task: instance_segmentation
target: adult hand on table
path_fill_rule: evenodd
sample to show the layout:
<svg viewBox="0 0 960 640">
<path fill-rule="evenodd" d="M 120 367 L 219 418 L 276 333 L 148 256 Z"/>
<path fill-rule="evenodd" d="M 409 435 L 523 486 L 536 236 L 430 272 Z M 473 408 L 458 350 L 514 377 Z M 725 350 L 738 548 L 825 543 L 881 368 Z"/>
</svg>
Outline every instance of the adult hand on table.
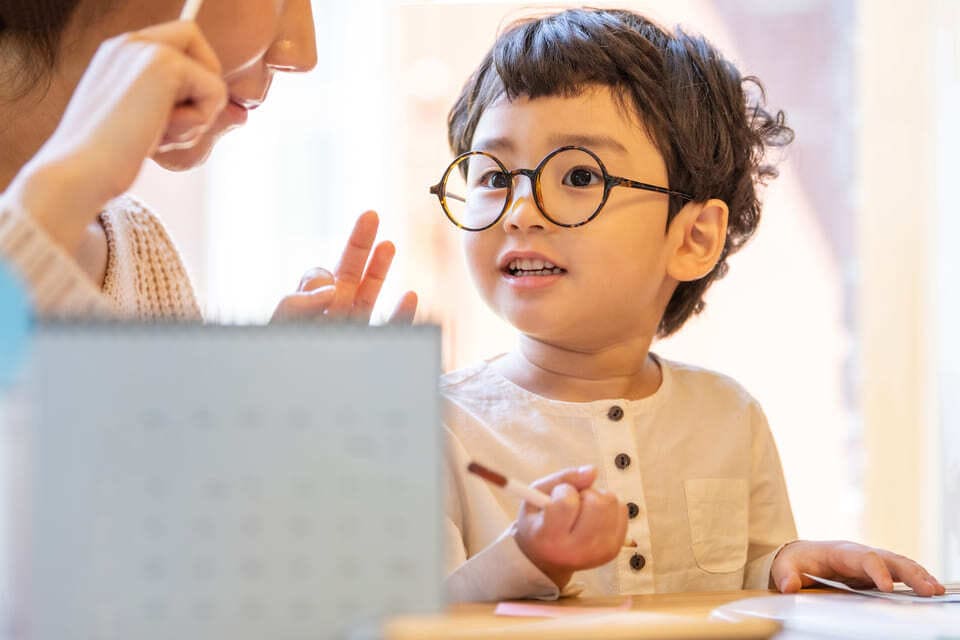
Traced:
<svg viewBox="0 0 960 640">
<path fill-rule="evenodd" d="M 27 212 L 64 248 L 73 252 L 81 242 L 86 227 L 93 222 L 106 203 L 127 191 L 136 179 L 144 160 L 160 152 L 189 147 L 214 123 L 227 104 L 228 93 L 219 61 L 211 46 L 194 22 L 170 22 L 106 40 L 99 48 L 74 93 L 55 132 L 13 180 L 6 194 L 16 207 Z"/>
<path fill-rule="evenodd" d="M 358 218 L 339 263 L 334 273 L 321 268 L 312 269 L 304 275 L 296 293 L 286 296 L 280 303 L 273 316 L 272 322 L 326 319 L 346 319 L 364 323 L 368 323 L 395 255 L 395 246 L 390 242 L 382 242 L 374 247 L 379 221 L 376 212 L 368 211 Z M 388 320 L 389 324 L 412 324 L 418 303 L 417 295 L 411 291 L 403 295 Z"/>
</svg>

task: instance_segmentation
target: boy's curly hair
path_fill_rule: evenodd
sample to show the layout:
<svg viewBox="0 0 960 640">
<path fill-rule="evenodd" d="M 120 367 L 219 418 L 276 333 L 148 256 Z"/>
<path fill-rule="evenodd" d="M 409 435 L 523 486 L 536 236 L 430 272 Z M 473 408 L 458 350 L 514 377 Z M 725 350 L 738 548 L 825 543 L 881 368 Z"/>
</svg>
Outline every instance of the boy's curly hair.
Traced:
<svg viewBox="0 0 960 640">
<path fill-rule="evenodd" d="M 500 97 L 577 96 L 594 85 L 612 88 L 624 106 L 637 115 L 665 160 L 670 188 L 693 196 L 697 202 L 719 197 L 730 207 L 727 237 L 720 259 L 712 271 L 699 280 L 680 283 L 668 303 L 657 331 L 660 338 L 671 334 L 704 308 L 703 296 L 713 281 L 728 272 L 727 257 L 740 249 L 753 234 L 759 222 L 761 205 L 756 187 L 777 176 L 776 166 L 766 160 L 767 149 L 786 146 L 794 139 L 781 110 L 773 114 L 764 109 L 764 89 L 755 77 L 745 77 L 704 38 L 677 28 L 670 33 L 644 17 L 626 10 L 576 9 L 515 22 L 502 33 L 464 87 L 448 117 L 449 144 L 456 155 L 470 150 L 475 129 L 483 112 Z M 685 203 L 672 196 L 668 214 L 668 225 Z"/>
</svg>

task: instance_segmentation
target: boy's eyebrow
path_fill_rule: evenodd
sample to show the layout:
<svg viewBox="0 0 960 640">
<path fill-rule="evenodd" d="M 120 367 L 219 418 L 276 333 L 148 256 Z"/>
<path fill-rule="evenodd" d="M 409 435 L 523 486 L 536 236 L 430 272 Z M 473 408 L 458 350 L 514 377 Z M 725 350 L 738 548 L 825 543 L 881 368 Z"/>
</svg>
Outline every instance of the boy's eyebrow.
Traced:
<svg viewBox="0 0 960 640">
<path fill-rule="evenodd" d="M 575 134 L 563 133 L 549 138 L 548 143 L 552 146 L 558 147 L 567 146 L 580 146 L 592 149 L 605 149 L 625 154 L 629 152 L 625 146 L 612 136 L 588 134 Z M 501 137 L 496 137 L 481 140 L 474 145 L 473 150 L 479 150 L 491 152 L 501 151 L 509 153 L 515 151 L 516 146 L 509 138 Z"/>
<path fill-rule="evenodd" d="M 471 148 L 474 150 L 492 152 L 496 151 L 511 152 L 516 148 L 509 138 L 499 137 L 494 138 L 482 139 Z"/>
<path fill-rule="evenodd" d="M 626 147 L 616 139 L 610 136 L 589 134 L 572 134 L 566 133 L 550 137 L 550 144 L 559 147 L 568 145 L 585 147 L 592 150 L 597 149 L 606 149 L 625 154 L 629 152 Z"/>
</svg>

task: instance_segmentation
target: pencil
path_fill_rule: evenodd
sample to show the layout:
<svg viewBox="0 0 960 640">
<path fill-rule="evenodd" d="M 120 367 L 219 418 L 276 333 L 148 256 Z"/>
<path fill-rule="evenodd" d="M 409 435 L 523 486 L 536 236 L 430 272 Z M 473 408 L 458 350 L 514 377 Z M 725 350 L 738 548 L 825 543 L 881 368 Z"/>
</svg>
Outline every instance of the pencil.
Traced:
<svg viewBox="0 0 960 640">
<path fill-rule="evenodd" d="M 550 497 L 545 493 L 520 482 L 508 478 L 475 462 L 471 462 L 468 466 L 468 471 L 477 475 L 491 483 L 504 489 L 540 509 L 544 509 L 550 503 Z"/>
<path fill-rule="evenodd" d="M 195 21 L 204 1 L 202 0 L 186 0 L 186 2 L 181 13 L 180 18 L 181 21 Z"/>
</svg>

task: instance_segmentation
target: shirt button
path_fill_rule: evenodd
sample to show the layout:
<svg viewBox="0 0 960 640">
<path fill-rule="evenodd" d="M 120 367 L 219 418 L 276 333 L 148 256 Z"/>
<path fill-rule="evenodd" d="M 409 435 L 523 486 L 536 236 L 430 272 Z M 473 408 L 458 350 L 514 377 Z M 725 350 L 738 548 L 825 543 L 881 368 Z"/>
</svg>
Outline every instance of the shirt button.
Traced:
<svg viewBox="0 0 960 640">
<path fill-rule="evenodd" d="M 619 421 L 623 418 L 624 414 L 623 410 L 620 406 L 614 405 L 608 411 L 607 416 L 610 420 L 615 422 Z"/>
<path fill-rule="evenodd" d="M 645 557 L 639 553 L 635 553 L 630 559 L 630 564 L 631 568 L 635 571 L 641 571 L 645 567 L 646 563 Z"/>
<path fill-rule="evenodd" d="M 631 464 L 631 460 L 630 456 L 625 453 L 620 453 L 615 458 L 615 464 L 618 469 L 625 469 Z"/>
<path fill-rule="evenodd" d="M 638 505 L 632 502 L 627 503 L 628 513 L 628 518 L 632 519 L 636 518 L 639 514 L 640 509 L 639 509 Z"/>
</svg>

